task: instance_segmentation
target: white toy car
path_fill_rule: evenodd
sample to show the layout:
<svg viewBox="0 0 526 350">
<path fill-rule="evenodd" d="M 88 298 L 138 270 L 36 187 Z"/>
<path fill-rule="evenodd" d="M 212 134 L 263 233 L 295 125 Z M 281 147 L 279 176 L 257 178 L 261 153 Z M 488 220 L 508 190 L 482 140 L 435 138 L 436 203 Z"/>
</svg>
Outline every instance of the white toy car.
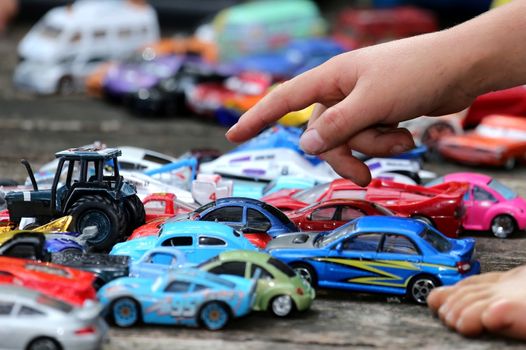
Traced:
<svg viewBox="0 0 526 350">
<path fill-rule="evenodd" d="M 125 57 L 141 46 L 159 40 L 159 27 L 156 13 L 151 6 L 144 4 L 134 4 L 130 1 L 82 0 L 70 5 L 57 7 L 49 11 L 30 31 L 19 44 L 18 53 L 22 60 L 16 68 L 14 75 L 14 83 L 19 88 L 32 91 L 40 94 L 69 93 L 82 86 L 82 80 L 104 61 Z"/>
<path fill-rule="evenodd" d="M 102 307 L 97 303 L 89 301 L 82 307 L 77 307 L 55 299 L 33 290 L 19 286 L 5 284 L 0 286 L 0 335 L 2 339 L 1 349 L 54 350 L 64 350 L 99 349 L 101 345 L 108 328 L 104 321 L 99 317 Z"/>
<path fill-rule="evenodd" d="M 436 151 L 436 146 L 439 139 L 445 136 L 459 134 L 463 134 L 462 120 L 467 110 L 454 114 L 436 117 L 423 116 L 410 120 L 399 123 L 399 127 L 407 128 L 411 133 L 417 145 L 424 145 L 428 147 L 430 153 Z"/>
</svg>

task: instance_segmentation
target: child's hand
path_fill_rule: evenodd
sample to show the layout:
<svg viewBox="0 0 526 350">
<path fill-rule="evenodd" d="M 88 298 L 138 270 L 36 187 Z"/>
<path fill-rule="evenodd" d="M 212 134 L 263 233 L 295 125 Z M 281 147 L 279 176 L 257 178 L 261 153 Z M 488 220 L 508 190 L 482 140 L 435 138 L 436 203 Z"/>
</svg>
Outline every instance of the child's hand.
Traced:
<svg viewBox="0 0 526 350">
<path fill-rule="evenodd" d="M 526 57 L 521 41 L 513 42 L 513 35 L 521 37 L 526 30 L 505 28 L 514 23 L 524 23 L 523 18 L 526 7 L 523 2 L 516 2 L 450 30 L 420 36 L 379 45 L 342 54 L 315 68 L 280 85 L 240 118 L 239 122 L 227 133 L 227 138 L 234 142 L 242 142 L 254 136 L 263 128 L 291 111 L 302 109 L 314 103 L 318 103 L 305 132 L 301 139 L 301 146 L 306 152 L 319 155 L 330 163 L 339 174 L 363 185 L 370 181 L 369 169 L 361 162 L 351 156 L 351 149 L 373 156 L 389 156 L 408 150 L 415 145 L 408 130 L 397 128 L 398 122 L 424 115 L 440 115 L 459 111 L 468 106 L 477 95 L 495 88 L 513 86 L 526 79 L 523 61 Z"/>
</svg>

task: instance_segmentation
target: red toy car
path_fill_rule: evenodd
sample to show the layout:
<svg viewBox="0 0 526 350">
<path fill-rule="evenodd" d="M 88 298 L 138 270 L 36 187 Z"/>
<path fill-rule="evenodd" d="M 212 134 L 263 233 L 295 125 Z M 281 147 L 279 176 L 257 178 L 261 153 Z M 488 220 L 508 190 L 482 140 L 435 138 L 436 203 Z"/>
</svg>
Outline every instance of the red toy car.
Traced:
<svg viewBox="0 0 526 350">
<path fill-rule="evenodd" d="M 493 115 L 484 118 L 474 131 L 461 135 L 454 135 L 445 137 L 440 140 L 438 144 L 438 149 L 444 157 L 461 163 L 475 165 L 504 166 L 507 170 L 512 169 L 518 164 L 526 161 L 526 119 L 521 117 L 497 115 Z"/>
<path fill-rule="evenodd" d="M 9 283 L 21 285 L 28 288 L 34 289 L 48 295 L 72 304 L 79 305 L 83 305 L 86 300 L 96 300 L 96 292 L 93 286 L 95 279 L 95 275 L 89 272 L 79 270 L 51 263 L 44 263 L 23 259 L 7 257 L 0 257 L 0 283 Z"/>
<path fill-rule="evenodd" d="M 140 227 L 133 231 L 128 240 L 132 240 L 137 238 L 158 235 L 160 229 L 162 225 L 169 217 L 160 217 L 149 222 Z M 265 248 L 268 242 L 272 239 L 271 236 L 265 233 L 243 233 L 244 236 L 255 246 L 259 248 Z"/>
<path fill-rule="evenodd" d="M 353 49 L 383 42 L 435 31 L 438 29 L 437 20 L 431 12 L 417 8 L 408 6 L 389 9 L 348 9 L 340 13 L 336 23 L 334 32 L 332 38 L 348 49 Z"/>
<path fill-rule="evenodd" d="M 284 211 L 301 209 L 310 204 L 326 200 L 342 198 L 351 199 L 363 199 L 374 202 L 409 217 L 418 218 L 433 225 L 444 234 L 450 237 L 457 237 L 463 213 L 461 204 L 463 194 L 468 190 L 468 184 L 455 182 L 447 183 L 427 188 L 423 186 L 402 184 L 386 180 L 375 179 L 366 187 L 361 187 L 346 179 L 337 179 L 330 183 L 322 184 L 306 190 L 283 190 L 262 198 L 262 200 Z"/>
<path fill-rule="evenodd" d="M 303 231 L 323 231 L 332 230 L 358 217 L 374 215 L 389 216 L 397 215 L 394 212 L 378 204 L 366 200 L 352 199 L 333 199 L 313 204 L 298 210 L 286 213 L 289 218 Z"/>
<path fill-rule="evenodd" d="M 184 202 L 177 199 L 175 194 L 171 193 L 153 193 L 153 194 L 146 196 L 143 200 L 146 215 L 145 217 L 147 223 L 155 219 L 162 218 L 168 218 L 176 215 L 188 213 L 193 211 L 198 207 Z"/>
</svg>

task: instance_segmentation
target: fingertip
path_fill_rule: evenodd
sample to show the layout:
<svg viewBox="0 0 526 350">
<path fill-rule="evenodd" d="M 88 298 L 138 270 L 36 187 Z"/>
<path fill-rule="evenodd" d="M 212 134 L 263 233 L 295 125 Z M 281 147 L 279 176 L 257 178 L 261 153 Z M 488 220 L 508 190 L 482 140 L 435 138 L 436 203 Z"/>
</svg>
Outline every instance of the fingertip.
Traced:
<svg viewBox="0 0 526 350">
<path fill-rule="evenodd" d="M 319 154 L 323 152 L 325 148 L 325 143 L 316 128 L 308 128 L 303 134 L 300 139 L 300 146 L 302 150 L 309 154 Z"/>
</svg>

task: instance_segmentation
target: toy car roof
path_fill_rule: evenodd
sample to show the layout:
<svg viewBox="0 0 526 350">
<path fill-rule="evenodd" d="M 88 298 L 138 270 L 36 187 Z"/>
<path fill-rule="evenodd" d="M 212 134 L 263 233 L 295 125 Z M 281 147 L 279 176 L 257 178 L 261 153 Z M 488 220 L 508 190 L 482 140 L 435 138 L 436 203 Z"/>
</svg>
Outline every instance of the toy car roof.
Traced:
<svg viewBox="0 0 526 350">
<path fill-rule="evenodd" d="M 416 235 L 426 228 L 426 225 L 420 221 L 414 219 L 401 217 L 379 216 L 363 216 L 352 221 L 355 225 L 356 231 L 367 232 L 382 232 L 395 233 L 409 235 Z"/>
<path fill-rule="evenodd" d="M 122 153 L 119 149 L 111 148 L 83 147 L 78 148 L 73 148 L 66 150 L 58 152 L 55 155 L 56 158 L 64 158 L 67 160 L 71 160 L 92 159 L 101 160 L 99 159 L 107 160 L 121 156 Z"/>
</svg>

